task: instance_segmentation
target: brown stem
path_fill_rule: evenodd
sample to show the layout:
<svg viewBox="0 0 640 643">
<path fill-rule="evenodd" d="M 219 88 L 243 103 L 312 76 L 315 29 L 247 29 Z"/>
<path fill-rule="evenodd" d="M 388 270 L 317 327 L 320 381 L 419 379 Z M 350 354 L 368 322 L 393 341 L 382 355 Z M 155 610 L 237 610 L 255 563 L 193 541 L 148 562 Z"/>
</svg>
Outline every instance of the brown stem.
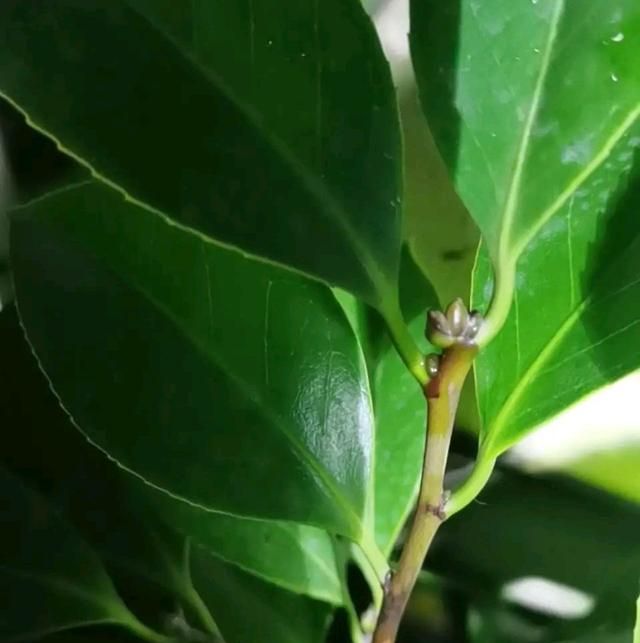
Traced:
<svg viewBox="0 0 640 643">
<path fill-rule="evenodd" d="M 384 591 L 384 600 L 373 637 L 372 643 L 394 643 L 405 608 L 422 566 L 425 557 L 438 528 L 445 519 L 445 508 L 443 483 L 450 441 L 462 386 L 478 349 L 473 346 L 455 345 L 445 351 L 437 374 L 425 387 L 427 406 L 428 427 L 420 490 L 417 507 L 411 528 L 396 571 L 387 582 Z"/>
</svg>

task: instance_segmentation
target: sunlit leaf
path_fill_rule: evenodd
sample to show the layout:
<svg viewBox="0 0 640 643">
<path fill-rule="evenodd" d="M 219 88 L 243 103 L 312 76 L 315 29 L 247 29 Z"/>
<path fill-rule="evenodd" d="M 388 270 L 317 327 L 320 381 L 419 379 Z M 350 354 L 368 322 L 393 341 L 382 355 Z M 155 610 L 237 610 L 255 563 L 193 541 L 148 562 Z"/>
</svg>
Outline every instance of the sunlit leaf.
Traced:
<svg viewBox="0 0 640 643">
<path fill-rule="evenodd" d="M 513 444 L 533 428 L 597 389 L 637 369 L 640 365 L 640 306 L 640 228 L 637 224 L 637 206 L 640 201 L 640 181 L 634 177 L 620 181 L 629 160 L 621 151 L 622 157 L 613 157 L 587 181 L 558 217 L 549 222 L 538 240 L 526 249 L 518 265 L 514 304 L 503 328 L 492 344 L 482 351 L 477 363 L 477 390 L 487 452 L 499 453 Z M 481 255 L 476 269 L 474 297 L 479 308 L 485 305 L 491 288 L 490 269 L 485 255 Z"/>
<path fill-rule="evenodd" d="M 640 109 L 640 70 L 636 63 L 640 50 L 640 8 L 634 0 L 593 0 L 587 10 L 579 3 L 556 0 L 515 3 L 482 3 L 472 0 L 450 3 L 412 2 L 411 29 L 412 54 L 422 99 L 435 139 L 452 173 L 457 190 L 478 223 L 501 278 L 510 279 L 511 263 L 553 218 L 567 218 L 564 210 L 587 180 L 617 150 L 616 159 L 633 147 Z"/>
<path fill-rule="evenodd" d="M 628 208 L 633 207 L 623 195 L 640 138 L 640 68 L 634 63 L 640 55 L 640 6 L 632 0 L 613 3 L 597 0 L 585 7 L 562 0 L 487 5 L 466 0 L 460 3 L 412 3 L 412 50 L 423 102 L 437 142 L 454 177 L 455 186 L 481 229 L 485 243 L 474 274 L 473 305 L 485 310 L 494 297 L 483 341 L 501 332 L 495 341 L 477 360 L 477 388 L 483 427 L 483 453 L 492 457 L 508 448 L 530 429 L 598 387 L 638 367 L 640 356 L 634 349 L 637 333 L 638 227 Z"/>
</svg>

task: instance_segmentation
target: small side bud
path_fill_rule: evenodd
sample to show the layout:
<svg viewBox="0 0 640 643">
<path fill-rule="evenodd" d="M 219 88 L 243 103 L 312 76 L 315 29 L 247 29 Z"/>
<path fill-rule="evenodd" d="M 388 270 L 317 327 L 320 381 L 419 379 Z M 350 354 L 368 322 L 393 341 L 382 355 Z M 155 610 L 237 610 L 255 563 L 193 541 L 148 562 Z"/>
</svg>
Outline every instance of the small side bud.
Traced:
<svg viewBox="0 0 640 643">
<path fill-rule="evenodd" d="M 440 366 L 440 356 L 436 354 L 428 354 L 425 359 L 425 367 L 428 375 L 430 379 L 435 378 L 438 374 Z"/>
<path fill-rule="evenodd" d="M 386 573 L 385 576 L 383 584 L 383 589 L 385 593 L 389 593 L 393 579 L 393 571 L 389 569 Z"/>
</svg>

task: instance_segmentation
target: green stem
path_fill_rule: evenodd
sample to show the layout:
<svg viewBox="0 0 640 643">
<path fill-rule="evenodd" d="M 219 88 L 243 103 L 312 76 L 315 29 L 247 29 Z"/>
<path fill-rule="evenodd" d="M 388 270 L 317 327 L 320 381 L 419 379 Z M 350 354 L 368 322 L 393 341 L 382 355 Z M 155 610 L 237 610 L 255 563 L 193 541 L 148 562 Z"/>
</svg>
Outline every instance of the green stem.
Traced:
<svg viewBox="0 0 640 643">
<path fill-rule="evenodd" d="M 447 517 L 450 517 L 469 505 L 480 493 L 487 483 L 494 469 L 496 458 L 492 457 L 485 457 L 481 450 L 479 454 L 473 470 L 470 475 L 462 484 L 459 488 L 454 491 L 446 506 Z"/>
<path fill-rule="evenodd" d="M 203 628 L 217 640 L 223 641 L 222 635 L 210 611 L 197 590 L 193 583 L 191 572 L 191 540 L 186 537 L 184 544 L 182 566 L 182 573 L 177 577 L 183 588 L 182 593 L 185 600 L 199 620 Z"/>
<path fill-rule="evenodd" d="M 439 527 L 445 519 L 444 488 L 444 477 L 452 432 L 462 386 L 470 369 L 477 351 L 475 347 L 456 345 L 445 351 L 438 374 L 425 388 L 428 408 L 428 428 L 419 498 L 412 526 L 401 555 L 397 570 L 386 584 L 383 604 L 371 643 L 394 643 L 409 597 L 421 570 L 423 561 Z"/>
<path fill-rule="evenodd" d="M 146 626 L 131 614 L 129 614 L 126 623 L 127 629 L 133 634 L 139 638 L 150 643 L 175 643 L 174 639 L 158 632 Z"/>
<path fill-rule="evenodd" d="M 398 352 L 408 369 L 423 388 L 430 381 L 425 366 L 425 357 L 414 340 L 410 333 L 402 315 L 399 305 L 396 300 L 391 300 L 394 304 L 381 306 L 380 311 L 385 321 L 392 340 Z"/>
<path fill-rule="evenodd" d="M 195 588 L 192 585 L 188 592 L 189 604 L 198 618 L 205 631 L 214 636 L 214 639 L 222 641 L 222 635 L 208 608 Z"/>
<path fill-rule="evenodd" d="M 377 614 L 382 604 L 383 595 L 382 588 L 384 581 L 384 576 L 380 578 L 367 558 L 364 554 L 362 547 L 352 542 L 351 549 L 351 555 L 360 568 L 372 592 L 373 603 Z"/>
</svg>

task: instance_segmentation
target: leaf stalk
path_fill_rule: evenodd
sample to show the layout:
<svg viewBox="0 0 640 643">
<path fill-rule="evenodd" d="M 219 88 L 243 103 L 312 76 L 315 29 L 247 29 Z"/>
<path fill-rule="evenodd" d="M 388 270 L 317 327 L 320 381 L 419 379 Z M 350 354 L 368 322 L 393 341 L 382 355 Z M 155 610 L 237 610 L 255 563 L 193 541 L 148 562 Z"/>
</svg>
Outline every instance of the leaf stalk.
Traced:
<svg viewBox="0 0 640 643">
<path fill-rule="evenodd" d="M 421 386 L 425 387 L 429 381 L 429 377 L 426 367 L 425 356 L 419 348 L 411 335 L 401 312 L 399 304 L 397 302 L 389 306 L 382 306 L 379 310 L 385 321 L 393 343 L 400 356 L 408 369 Z"/>
<path fill-rule="evenodd" d="M 455 491 L 447 503 L 447 517 L 449 518 L 463 509 L 467 506 L 478 496 L 489 480 L 495 466 L 496 458 L 491 456 L 486 456 L 480 451 L 473 469 L 469 476 Z"/>
<path fill-rule="evenodd" d="M 477 336 L 476 343 L 479 347 L 484 347 L 492 341 L 505 324 L 512 304 L 516 281 L 516 259 L 506 258 L 497 263 L 495 270 L 495 279 L 492 299 L 484 323 Z"/>
</svg>

